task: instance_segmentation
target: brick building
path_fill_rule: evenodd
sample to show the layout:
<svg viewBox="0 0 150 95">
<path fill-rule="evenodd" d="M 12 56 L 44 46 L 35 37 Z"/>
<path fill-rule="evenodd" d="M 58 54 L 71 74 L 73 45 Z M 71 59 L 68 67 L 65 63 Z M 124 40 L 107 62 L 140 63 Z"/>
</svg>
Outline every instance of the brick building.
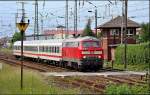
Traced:
<svg viewBox="0 0 150 95">
<path fill-rule="evenodd" d="M 123 32 L 120 31 L 124 31 L 123 27 L 125 27 L 125 23 L 123 23 L 123 17 L 121 16 L 119 16 L 115 18 L 97 27 L 97 29 L 100 29 L 102 37 L 101 40 L 102 40 L 102 44 L 101 42 L 103 49 L 104 47 L 104 58 L 107 60 L 114 60 L 114 58 L 115 46 L 116 48 L 118 44 L 124 43 L 124 37 Z M 136 44 L 136 38 L 135 40 L 136 33 L 136 29 L 140 27 L 139 24 L 129 19 L 127 21 L 127 34 L 126 32 L 127 39 L 127 43 L 130 44 Z"/>
</svg>

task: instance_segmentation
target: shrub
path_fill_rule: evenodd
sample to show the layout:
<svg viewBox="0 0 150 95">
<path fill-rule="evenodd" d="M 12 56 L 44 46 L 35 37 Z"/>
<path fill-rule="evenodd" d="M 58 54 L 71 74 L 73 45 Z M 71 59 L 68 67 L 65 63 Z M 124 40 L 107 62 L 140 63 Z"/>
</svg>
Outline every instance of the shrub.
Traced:
<svg viewBox="0 0 150 95">
<path fill-rule="evenodd" d="M 150 50 L 148 46 L 148 43 L 143 43 L 141 44 L 137 44 L 133 45 L 129 44 L 131 45 L 127 45 L 127 63 L 132 64 L 142 64 L 142 63 L 146 64 L 150 62 L 149 58 L 150 60 L 149 52 Z M 117 47 L 115 54 L 115 63 L 123 63 L 124 57 L 124 47 L 125 46 L 121 45 Z"/>
</svg>

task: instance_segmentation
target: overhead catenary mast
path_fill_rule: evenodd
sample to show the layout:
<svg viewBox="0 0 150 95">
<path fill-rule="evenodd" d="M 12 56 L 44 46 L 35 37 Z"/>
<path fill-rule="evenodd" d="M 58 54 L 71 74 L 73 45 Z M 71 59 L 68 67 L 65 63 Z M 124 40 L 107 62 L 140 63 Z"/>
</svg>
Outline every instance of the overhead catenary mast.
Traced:
<svg viewBox="0 0 150 95">
<path fill-rule="evenodd" d="M 127 12 L 128 8 L 128 0 L 125 0 L 125 18 L 124 16 L 125 20 L 125 25 L 124 38 L 124 44 L 125 46 L 124 53 L 125 51 L 124 56 L 124 68 L 126 71 L 127 67 L 127 53 L 126 55 L 127 51 L 127 39 L 126 35 L 127 31 L 127 19 L 128 13 L 127 15 L 128 11 Z"/>
<path fill-rule="evenodd" d="M 16 24 L 15 28 L 15 32 L 17 32 L 17 26 L 16 22 L 17 24 L 18 13 L 19 12 L 15 13 L 15 26 Z"/>
<path fill-rule="evenodd" d="M 74 13 L 74 32 L 76 38 L 77 35 L 77 0 L 75 0 Z"/>
<path fill-rule="evenodd" d="M 69 33 L 68 28 L 68 0 L 66 0 L 66 8 L 65 21 L 65 27 L 66 29 L 65 38 L 68 38 Z"/>
<path fill-rule="evenodd" d="M 122 2 L 122 17 L 121 30 L 121 44 L 123 44 L 123 32 L 124 26 L 123 28 L 124 24 L 124 20 L 125 12 L 124 14 L 125 10 L 124 11 L 125 7 L 124 5 L 125 5 L 123 0 Z"/>
<path fill-rule="evenodd" d="M 38 17 L 38 2 L 39 1 L 35 0 L 35 14 L 34 27 L 34 40 L 39 40 L 39 30 Z"/>
</svg>

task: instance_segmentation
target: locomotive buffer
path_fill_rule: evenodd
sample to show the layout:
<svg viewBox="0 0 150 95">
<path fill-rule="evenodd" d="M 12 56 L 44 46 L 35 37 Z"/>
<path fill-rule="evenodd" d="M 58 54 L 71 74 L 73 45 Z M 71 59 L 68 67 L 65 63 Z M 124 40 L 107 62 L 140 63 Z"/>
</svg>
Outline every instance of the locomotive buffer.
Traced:
<svg viewBox="0 0 150 95">
<path fill-rule="evenodd" d="M 23 45 L 24 33 L 27 28 L 29 24 L 29 19 L 27 24 L 26 22 L 25 24 L 23 17 L 20 23 L 16 23 L 17 26 L 21 33 L 21 84 L 20 85 L 22 90 L 23 88 Z"/>
</svg>

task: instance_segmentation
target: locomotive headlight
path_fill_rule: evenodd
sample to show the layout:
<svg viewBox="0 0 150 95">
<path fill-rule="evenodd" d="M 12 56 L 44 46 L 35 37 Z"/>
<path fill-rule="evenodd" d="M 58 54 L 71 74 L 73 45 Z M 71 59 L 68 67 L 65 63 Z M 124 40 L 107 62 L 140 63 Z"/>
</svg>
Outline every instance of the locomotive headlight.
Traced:
<svg viewBox="0 0 150 95">
<path fill-rule="evenodd" d="M 98 56 L 98 58 L 101 58 L 101 56 Z"/>
<path fill-rule="evenodd" d="M 94 54 L 102 54 L 102 51 L 94 51 Z"/>
<path fill-rule="evenodd" d="M 90 54 L 90 51 L 82 51 L 82 54 Z"/>
<path fill-rule="evenodd" d="M 86 56 L 83 56 L 83 58 L 86 58 Z"/>
</svg>

